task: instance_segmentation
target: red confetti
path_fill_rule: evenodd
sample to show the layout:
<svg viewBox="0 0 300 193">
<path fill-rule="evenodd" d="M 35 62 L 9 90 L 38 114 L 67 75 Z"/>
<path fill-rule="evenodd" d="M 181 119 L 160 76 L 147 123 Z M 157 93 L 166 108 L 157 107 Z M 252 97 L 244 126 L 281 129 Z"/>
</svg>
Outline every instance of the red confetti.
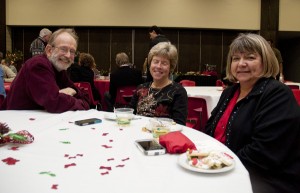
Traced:
<svg viewBox="0 0 300 193">
<path fill-rule="evenodd" d="M 107 161 L 113 161 L 114 159 L 115 158 L 111 158 L 107 159 Z"/>
<path fill-rule="evenodd" d="M 122 161 L 126 161 L 129 160 L 129 156 L 128 158 L 122 159 Z"/>
<path fill-rule="evenodd" d="M 104 145 L 101 146 L 107 148 L 112 148 L 112 146 Z"/>
<path fill-rule="evenodd" d="M 34 121 L 36 119 L 34 118 L 29 118 L 29 120 Z"/>
<path fill-rule="evenodd" d="M 116 167 L 124 167 L 126 165 L 119 164 L 121 165 L 117 165 Z"/>
<path fill-rule="evenodd" d="M 77 157 L 75 156 L 71 156 L 67 159 L 75 159 Z"/>
<path fill-rule="evenodd" d="M 95 130 L 95 128 L 90 128 L 93 130 Z"/>
<path fill-rule="evenodd" d="M 8 158 L 1 160 L 4 162 L 8 165 L 15 165 L 16 163 L 16 162 L 20 161 L 20 160 L 15 159 L 11 157 L 8 157 Z"/>
<path fill-rule="evenodd" d="M 110 133 L 103 133 L 102 136 L 105 136 L 109 134 Z"/>
<path fill-rule="evenodd" d="M 66 168 L 67 168 L 71 166 L 76 166 L 76 164 L 74 163 L 70 163 L 72 164 L 67 164 L 63 167 Z"/>
<path fill-rule="evenodd" d="M 113 142 L 112 138 L 110 141 L 109 139 L 109 142 Z"/>
<path fill-rule="evenodd" d="M 67 154 L 65 154 L 64 157 L 69 157 L 69 155 Z"/>
<path fill-rule="evenodd" d="M 70 123 L 74 123 L 71 121 L 67 122 Z"/>
<path fill-rule="evenodd" d="M 52 189 L 53 189 L 57 190 L 58 188 L 58 184 L 53 184 L 51 188 Z"/>
<path fill-rule="evenodd" d="M 13 147 L 12 147 L 8 150 L 18 151 L 19 149 L 18 150 L 19 146 L 15 146 Z"/>
<path fill-rule="evenodd" d="M 123 131 L 123 129 L 121 128 L 118 129 L 121 131 Z"/>
<path fill-rule="evenodd" d="M 111 167 L 107 166 L 100 166 L 99 170 L 100 169 L 112 170 L 111 169 Z"/>
<path fill-rule="evenodd" d="M 101 173 L 101 175 L 105 175 L 109 174 L 108 170 L 107 172 Z"/>
</svg>

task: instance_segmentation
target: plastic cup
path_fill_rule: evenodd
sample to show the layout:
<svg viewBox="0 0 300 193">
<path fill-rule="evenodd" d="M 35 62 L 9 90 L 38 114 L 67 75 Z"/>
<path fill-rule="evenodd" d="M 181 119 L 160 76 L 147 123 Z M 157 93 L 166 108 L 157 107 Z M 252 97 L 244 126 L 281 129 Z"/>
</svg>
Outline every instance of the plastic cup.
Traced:
<svg viewBox="0 0 300 193">
<path fill-rule="evenodd" d="M 114 111 L 114 112 L 116 116 L 116 120 L 118 125 L 121 126 L 129 126 L 133 117 L 134 117 L 134 114 L 133 113 L 134 109 L 130 108 L 116 108 Z"/>
<path fill-rule="evenodd" d="M 150 126 L 152 130 L 152 133 L 154 138 L 158 138 L 159 136 L 164 135 L 170 132 L 170 130 L 174 121 L 172 119 L 166 118 L 154 118 L 149 120 L 150 122 Z"/>
</svg>

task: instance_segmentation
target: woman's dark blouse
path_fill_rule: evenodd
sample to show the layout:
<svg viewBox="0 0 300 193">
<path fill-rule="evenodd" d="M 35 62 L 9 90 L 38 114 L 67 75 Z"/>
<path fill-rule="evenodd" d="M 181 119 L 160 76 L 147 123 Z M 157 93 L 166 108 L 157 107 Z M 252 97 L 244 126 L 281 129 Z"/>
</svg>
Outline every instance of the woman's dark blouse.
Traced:
<svg viewBox="0 0 300 193">
<path fill-rule="evenodd" d="M 184 125 L 186 124 L 187 112 L 187 93 L 185 89 L 179 84 L 175 82 L 173 82 L 165 87 L 161 89 L 154 89 L 150 87 L 152 82 L 148 82 L 138 86 L 136 91 L 131 101 L 131 105 L 135 110 L 135 114 L 151 117 L 163 117 L 172 118 L 176 123 Z"/>
<path fill-rule="evenodd" d="M 256 188 L 263 187 L 265 192 L 299 192 L 300 188 L 300 108 L 296 101 L 290 88 L 276 80 L 271 78 L 261 78 L 256 84 L 250 93 L 243 99 L 237 102 L 230 116 L 225 132 L 226 138 L 225 145 L 229 147 L 234 153 L 236 153 L 242 162 L 249 171 L 254 192 L 260 192 L 260 190 L 255 191 Z M 212 136 L 214 136 L 216 126 L 219 120 L 236 90 L 239 89 L 239 83 L 224 90 L 217 105 L 208 121 L 206 125 L 206 133 Z M 269 191 L 265 188 L 269 186 Z"/>
</svg>

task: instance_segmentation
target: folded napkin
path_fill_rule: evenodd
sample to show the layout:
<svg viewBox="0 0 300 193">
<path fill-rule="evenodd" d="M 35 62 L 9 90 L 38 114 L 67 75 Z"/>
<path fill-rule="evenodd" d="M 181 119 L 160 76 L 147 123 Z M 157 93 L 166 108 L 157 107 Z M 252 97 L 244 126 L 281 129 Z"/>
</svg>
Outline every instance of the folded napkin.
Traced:
<svg viewBox="0 0 300 193">
<path fill-rule="evenodd" d="M 167 152 L 171 154 L 182 153 L 186 152 L 188 148 L 189 149 L 196 149 L 196 147 L 194 143 L 192 141 L 179 131 L 175 131 L 177 132 L 171 132 L 167 134 L 163 135 L 159 137 L 159 143 L 166 148 Z"/>
</svg>

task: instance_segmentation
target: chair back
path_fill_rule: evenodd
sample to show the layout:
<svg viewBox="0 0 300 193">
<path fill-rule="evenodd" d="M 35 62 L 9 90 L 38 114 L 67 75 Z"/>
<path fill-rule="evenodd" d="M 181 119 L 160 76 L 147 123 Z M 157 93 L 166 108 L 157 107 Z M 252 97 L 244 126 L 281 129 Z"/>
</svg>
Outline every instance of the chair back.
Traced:
<svg viewBox="0 0 300 193">
<path fill-rule="evenodd" d="M 133 97 L 133 95 L 136 90 L 136 86 L 121 86 L 123 87 L 118 87 L 117 92 L 115 103 L 115 107 L 117 108 L 124 107 L 128 107 L 132 97 Z"/>
<path fill-rule="evenodd" d="M 187 80 L 181 80 L 179 83 L 183 86 L 196 86 L 196 82 L 195 81 Z"/>
<path fill-rule="evenodd" d="M 89 82 L 75 82 L 74 85 L 79 88 L 83 89 L 87 94 L 88 92 L 88 95 L 92 104 L 92 105 L 96 106 L 96 109 L 99 104 L 100 106 L 100 102 L 99 101 L 94 99 L 91 86 Z"/>
<path fill-rule="evenodd" d="M 300 89 L 298 85 L 286 85 L 291 89 L 298 89 L 299 90 Z"/>
<path fill-rule="evenodd" d="M 299 107 L 300 105 L 300 90 L 298 89 L 292 89 L 292 91 L 296 99 L 296 102 L 297 100 Z"/>
<path fill-rule="evenodd" d="M 0 94 L 0 108 L 4 100 L 4 95 Z"/>
<path fill-rule="evenodd" d="M 188 113 L 186 125 L 187 126 L 191 128 L 193 128 L 200 131 L 204 131 L 204 128 L 206 123 L 208 119 L 208 114 L 206 101 L 204 98 L 192 97 L 188 97 Z"/>
<path fill-rule="evenodd" d="M 219 79 L 217 79 L 216 84 L 216 86 L 223 86 L 223 82 Z"/>
</svg>

